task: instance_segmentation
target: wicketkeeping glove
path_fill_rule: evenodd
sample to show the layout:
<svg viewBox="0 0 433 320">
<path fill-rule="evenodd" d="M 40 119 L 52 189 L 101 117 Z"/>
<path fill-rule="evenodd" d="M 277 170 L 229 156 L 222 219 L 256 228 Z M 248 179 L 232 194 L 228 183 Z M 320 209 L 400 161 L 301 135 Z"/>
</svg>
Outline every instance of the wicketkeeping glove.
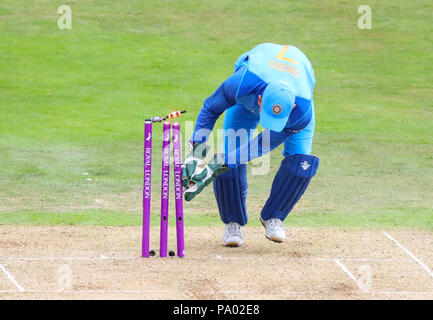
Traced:
<svg viewBox="0 0 433 320">
<path fill-rule="evenodd" d="M 196 172 L 192 174 L 191 179 L 187 180 L 187 184 L 184 188 L 184 198 L 186 201 L 190 201 L 198 194 L 208 185 L 219 175 L 231 169 L 224 165 L 224 154 L 215 154 L 213 158 L 203 169 Z"/>
<path fill-rule="evenodd" d="M 204 164 L 204 160 L 208 151 L 209 151 L 210 147 L 203 143 L 195 143 L 193 146 L 190 141 L 189 146 L 191 147 L 191 151 L 185 159 L 182 165 L 182 183 L 184 187 L 188 187 L 188 180 L 190 180 L 192 176 L 198 168 L 203 168 Z"/>
</svg>

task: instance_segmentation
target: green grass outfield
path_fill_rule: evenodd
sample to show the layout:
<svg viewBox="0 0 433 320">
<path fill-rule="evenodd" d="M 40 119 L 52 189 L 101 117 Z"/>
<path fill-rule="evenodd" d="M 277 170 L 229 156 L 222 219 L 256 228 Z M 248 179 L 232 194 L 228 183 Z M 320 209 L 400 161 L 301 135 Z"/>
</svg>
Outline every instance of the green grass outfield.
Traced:
<svg viewBox="0 0 433 320">
<path fill-rule="evenodd" d="M 188 110 L 182 120 L 194 120 L 204 100 L 232 71 L 234 61 L 243 52 L 262 42 L 272 42 L 295 45 L 305 52 L 313 64 L 317 80 L 315 95 L 317 125 L 313 151 L 321 160 L 319 171 L 303 198 L 286 221 L 287 225 L 314 226 L 412 227 L 433 230 L 433 40 L 432 19 L 433 5 L 431 1 L 369 1 L 373 15 L 373 29 L 360 31 L 357 26 L 358 8 L 364 1 L 235 1 L 41 1 L 2 0 L 0 4 L 0 224 L 85 225 L 140 225 L 141 207 L 143 120 L 148 115 L 161 115 L 181 106 Z M 249 176 L 248 208 L 251 224 L 258 225 L 257 218 L 282 157 L 280 148 L 272 153 L 271 170 L 266 176 Z M 219 223 L 218 212 L 210 187 L 192 202 L 184 204 L 186 225 L 215 225 Z M 72 30 L 59 30 L 57 8 L 64 3 L 72 7 Z M 159 180 L 160 142 L 154 140 L 154 181 Z M 158 183 L 153 183 L 153 218 L 156 226 L 158 217 Z M 155 125 L 155 135 L 161 134 L 160 126 Z"/>
</svg>

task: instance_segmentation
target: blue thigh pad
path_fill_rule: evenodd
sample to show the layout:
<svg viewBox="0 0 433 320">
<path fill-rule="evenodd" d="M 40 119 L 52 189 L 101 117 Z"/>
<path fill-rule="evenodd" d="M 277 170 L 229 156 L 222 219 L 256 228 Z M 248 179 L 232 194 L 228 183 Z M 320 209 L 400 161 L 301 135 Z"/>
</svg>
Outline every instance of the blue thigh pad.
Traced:
<svg viewBox="0 0 433 320">
<path fill-rule="evenodd" d="M 283 156 L 286 157 L 296 154 L 310 154 L 311 152 L 315 128 L 315 119 L 314 102 L 313 105 L 313 110 L 312 118 L 309 124 L 301 131 L 297 133 L 291 135 L 285 140 L 284 145 Z"/>
<path fill-rule="evenodd" d="M 213 182 L 215 198 L 217 202 L 221 218 L 224 223 L 235 222 L 239 223 L 242 226 L 246 224 L 248 219 L 247 216 L 246 206 L 247 184 L 247 165 L 239 165 L 232 168 L 228 171 L 216 177 Z"/>
<path fill-rule="evenodd" d="M 285 158 L 282 162 L 273 182 L 270 195 L 263 208 L 261 214 L 262 219 L 267 220 L 271 218 L 278 218 L 284 221 L 284 220 L 305 191 L 312 177 L 316 174 L 319 164 L 319 158 L 310 155 L 300 154 L 296 154 Z"/>
</svg>

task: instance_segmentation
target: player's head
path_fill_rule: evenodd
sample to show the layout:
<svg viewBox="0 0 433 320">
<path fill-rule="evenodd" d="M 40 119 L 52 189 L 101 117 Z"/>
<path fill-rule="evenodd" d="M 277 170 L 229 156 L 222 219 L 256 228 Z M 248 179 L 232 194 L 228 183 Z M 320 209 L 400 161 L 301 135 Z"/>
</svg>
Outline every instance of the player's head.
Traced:
<svg viewBox="0 0 433 320">
<path fill-rule="evenodd" d="M 274 131 L 281 132 L 284 128 L 287 122 L 295 102 L 295 93 L 292 87 L 290 87 L 286 82 L 270 82 L 265 89 L 261 101 L 260 123 L 262 127 Z"/>
</svg>

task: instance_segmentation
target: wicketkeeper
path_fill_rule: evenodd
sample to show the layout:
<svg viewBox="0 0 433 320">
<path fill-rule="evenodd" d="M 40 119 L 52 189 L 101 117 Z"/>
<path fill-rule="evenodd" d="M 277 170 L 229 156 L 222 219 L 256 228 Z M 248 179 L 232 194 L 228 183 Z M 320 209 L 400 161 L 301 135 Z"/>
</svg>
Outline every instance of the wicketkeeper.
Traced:
<svg viewBox="0 0 433 320">
<path fill-rule="evenodd" d="M 313 69 L 307 57 L 295 46 L 264 43 L 241 55 L 234 64 L 234 73 L 220 85 L 216 91 L 205 100 L 197 118 L 194 133 L 190 141 L 192 150 L 185 160 L 182 173 L 185 200 L 190 201 L 208 185 L 213 181 L 214 193 L 218 206 L 221 219 L 226 225 L 222 243 L 227 246 L 239 246 L 243 244 L 243 235 L 242 228 L 248 221 L 246 208 L 247 182 L 247 162 L 267 153 L 284 143 L 283 159 L 273 182 L 270 194 L 260 214 L 260 220 L 266 230 L 265 237 L 279 243 L 287 237 L 282 223 L 305 191 L 319 166 L 319 158 L 310 155 L 315 127 L 315 116 L 313 100 L 313 89 L 316 82 Z M 223 127 L 224 153 L 216 154 L 208 164 L 203 163 L 208 149 L 205 143 L 217 119 L 225 112 Z M 259 123 L 265 129 L 253 139 L 254 131 Z"/>
</svg>

